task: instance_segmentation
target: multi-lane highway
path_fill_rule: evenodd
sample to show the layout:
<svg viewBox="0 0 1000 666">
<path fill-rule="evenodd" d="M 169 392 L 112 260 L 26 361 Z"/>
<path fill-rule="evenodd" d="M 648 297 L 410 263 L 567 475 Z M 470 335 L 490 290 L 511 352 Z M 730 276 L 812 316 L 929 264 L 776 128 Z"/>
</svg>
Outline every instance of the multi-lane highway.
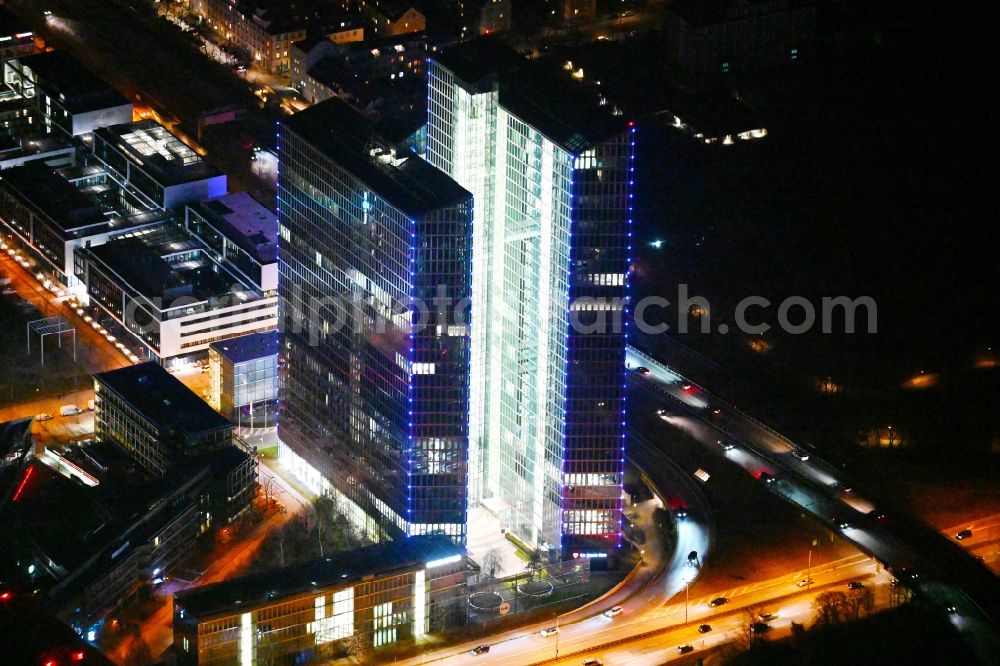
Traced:
<svg viewBox="0 0 1000 666">
<path fill-rule="evenodd" d="M 615 640 L 625 635 L 634 635 L 684 621 L 683 607 L 668 616 L 662 612 L 666 601 L 683 594 L 685 586 L 696 579 L 699 569 L 687 564 L 688 555 L 694 550 L 702 558 L 710 547 L 712 523 L 709 508 L 699 490 L 687 475 L 648 442 L 638 442 L 630 448 L 630 459 L 646 472 L 646 480 L 658 492 L 670 491 L 673 496 L 681 499 L 687 508 L 687 516 L 676 523 L 676 536 L 665 549 L 661 543 L 662 531 L 648 520 L 643 521 L 646 535 L 645 562 L 619 589 L 582 608 L 537 623 L 493 635 L 486 639 L 424 652 L 419 657 L 399 663 L 420 664 L 438 662 L 453 664 L 506 662 L 520 664 L 529 664 L 555 657 L 557 642 L 562 654 Z M 663 501 L 655 497 L 636 508 L 647 517 Z M 472 648 L 486 641 L 492 648 L 488 655 L 476 656 L 471 654 Z M 558 637 L 544 638 L 538 632 L 557 623 L 559 627 Z M 624 612 L 612 619 L 604 616 L 604 611 L 617 606 L 621 606 Z"/>
<path fill-rule="evenodd" d="M 910 521 L 897 514 L 883 514 L 879 503 L 854 486 L 848 477 L 793 442 L 656 361 L 630 349 L 628 360 L 630 367 L 646 369 L 632 374 L 642 398 L 632 402 L 632 409 L 656 409 L 656 417 L 666 429 L 676 428 L 703 445 L 702 457 L 717 457 L 756 476 L 763 487 L 811 514 L 865 552 L 808 569 L 791 567 L 785 574 L 772 579 L 699 594 L 685 602 L 685 583 L 695 571 L 686 566 L 686 554 L 694 549 L 702 555 L 710 551 L 712 526 L 711 514 L 690 473 L 682 471 L 661 451 L 650 429 L 630 433 L 630 456 L 643 470 L 671 470 L 670 492 L 684 494 L 690 516 L 678 522 L 678 542 L 666 570 L 635 584 L 626 601 L 607 600 L 560 618 L 558 636 L 541 637 L 540 630 L 556 624 L 554 619 L 464 644 L 427 652 L 407 663 L 574 663 L 593 658 L 605 664 L 659 664 L 679 655 L 678 646 L 688 644 L 698 651 L 737 638 L 748 608 L 776 614 L 775 631 L 793 621 L 806 623 L 812 619 L 814 594 L 858 579 L 881 590 L 892 577 L 886 566 L 894 567 L 895 574 L 942 609 L 985 662 L 990 664 L 996 643 L 985 611 L 956 583 L 940 573 L 934 557 L 926 560 L 921 550 L 907 543 Z M 1000 526 L 1000 515 L 973 521 L 973 534 L 961 544 L 952 536 L 969 525 L 954 526 L 943 534 L 927 528 L 942 550 L 952 550 L 982 569 L 981 563 L 961 552 L 957 543 L 980 555 L 994 545 L 993 531 Z M 623 613 L 610 619 L 601 611 L 621 602 Z M 471 648 L 485 641 L 491 648 L 487 655 L 472 655 Z M 719 596 L 729 600 L 715 609 L 708 603 Z M 697 633 L 700 624 L 711 624 L 711 632 Z M 886 594 L 878 592 L 876 608 L 883 606 Z M 805 590 L 798 584 L 805 579 L 812 579 Z"/>
<path fill-rule="evenodd" d="M 651 357 L 630 347 L 626 359 L 636 381 L 661 396 L 663 407 L 657 410 L 662 421 L 681 429 L 757 477 L 765 487 L 808 512 L 891 569 L 910 586 L 949 615 L 951 621 L 984 663 L 997 663 L 1000 653 L 994 627 L 1000 617 L 1000 580 L 981 562 L 962 550 L 954 540 L 905 515 L 883 510 L 864 489 L 857 488 L 847 475 L 816 457 L 815 452 L 802 447 Z"/>
</svg>

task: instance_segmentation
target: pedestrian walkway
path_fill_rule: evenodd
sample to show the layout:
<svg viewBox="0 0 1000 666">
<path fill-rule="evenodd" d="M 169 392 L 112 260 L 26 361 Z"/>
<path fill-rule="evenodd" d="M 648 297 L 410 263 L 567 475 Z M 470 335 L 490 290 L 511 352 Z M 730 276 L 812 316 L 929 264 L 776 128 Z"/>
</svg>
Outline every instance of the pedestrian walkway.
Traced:
<svg viewBox="0 0 1000 666">
<path fill-rule="evenodd" d="M 503 532 L 503 526 L 497 517 L 485 508 L 480 506 L 470 509 L 468 517 L 468 524 L 467 547 L 469 557 L 482 566 L 484 559 L 488 553 L 494 552 L 499 556 L 501 564 L 500 571 L 495 573 L 498 578 L 524 572 L 524 561 L 518 556 L 516 546 L 506 538 Z"/>
</svg>

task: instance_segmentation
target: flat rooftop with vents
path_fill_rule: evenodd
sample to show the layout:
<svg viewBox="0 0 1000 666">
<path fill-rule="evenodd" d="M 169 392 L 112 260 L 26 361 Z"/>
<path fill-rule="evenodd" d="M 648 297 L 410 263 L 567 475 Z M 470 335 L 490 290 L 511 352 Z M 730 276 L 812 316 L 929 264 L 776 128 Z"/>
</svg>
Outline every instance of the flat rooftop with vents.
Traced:
<svg viewBox="0 0 1000 666">
<path fill-rule="evenodd" d="M 164 208 L 173 208 L 223 195 L 227 192 L 227 178 L 167 129 L 155 121 L 149 119 L 99 128 L 95 133 L 94 154 L 113 174 L 122 186 L 133 188 L 146 197 L 153 205 Z"/>
</svg>

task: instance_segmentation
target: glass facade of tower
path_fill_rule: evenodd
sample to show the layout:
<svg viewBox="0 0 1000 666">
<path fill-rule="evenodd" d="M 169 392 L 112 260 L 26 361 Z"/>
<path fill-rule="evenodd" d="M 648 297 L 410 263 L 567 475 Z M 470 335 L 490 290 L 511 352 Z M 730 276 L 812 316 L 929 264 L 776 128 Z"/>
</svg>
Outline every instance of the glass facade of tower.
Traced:
<svg viewBox="0 0 1000 666">
<path fill-rule="evenodd" d="M 578 136 L 554 141 L 544 125 L 553 126 L 549 116 L 536 124 L 531 105 L 517 99 L 506 105 L 504 77 L 465 80 L 445 63 L 434 60 L 429 65 L 427 159 L 474 193 L 477 203 L 473 234 L 472 390 L 470 408 L 471 499 L 494 511 L 511 532 L 534 547 L 562 550 L 562 557 L 612 552 L 620 546 L 621 487 L 624 458 L 624 312 L 627 307 L 631 134 L 624 123 L 598 142 Z"/>
<path fill-rule="evenodd" d="M 470 296 L 472 196 L 447 179 L 445 195 L 435 196 L 433 184 L 447 178 L 416 155 L 398 158 L 391 150 L 375 150 L 362 122 L 332 100 L 288 119 L 279 133 L 280 174 L 278 195 L 280 280 L 279 291 L 284 329 L 281 342 L 284 359 L 279 439 L 293 452 L 293 460 L 316 469 L 325 480 L 323 488 L 343 503 L 341 507 L 368 536 L 377 539 L 428 533 L 446 534 L 461 544 L 465 540 L 468 476 L 469 325 L 460 307 L 433 307 L 437 303 L 457 304 Z"/>
</svg>

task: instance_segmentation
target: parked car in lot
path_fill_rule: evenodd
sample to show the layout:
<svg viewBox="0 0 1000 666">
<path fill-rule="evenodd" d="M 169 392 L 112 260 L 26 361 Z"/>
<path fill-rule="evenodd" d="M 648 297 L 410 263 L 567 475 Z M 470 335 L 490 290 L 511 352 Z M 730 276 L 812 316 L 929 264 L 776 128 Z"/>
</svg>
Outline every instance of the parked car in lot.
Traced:
<svg viewBox="0 0 1000 666">
<path fill-rule="evenodd" d="M 62 405 L 59 410 L 59 414 L 64 417 L 69 416 L 74 416 L 80 414 L 82 410 L 78 406 L 74 405 Z"/>
</svg>

